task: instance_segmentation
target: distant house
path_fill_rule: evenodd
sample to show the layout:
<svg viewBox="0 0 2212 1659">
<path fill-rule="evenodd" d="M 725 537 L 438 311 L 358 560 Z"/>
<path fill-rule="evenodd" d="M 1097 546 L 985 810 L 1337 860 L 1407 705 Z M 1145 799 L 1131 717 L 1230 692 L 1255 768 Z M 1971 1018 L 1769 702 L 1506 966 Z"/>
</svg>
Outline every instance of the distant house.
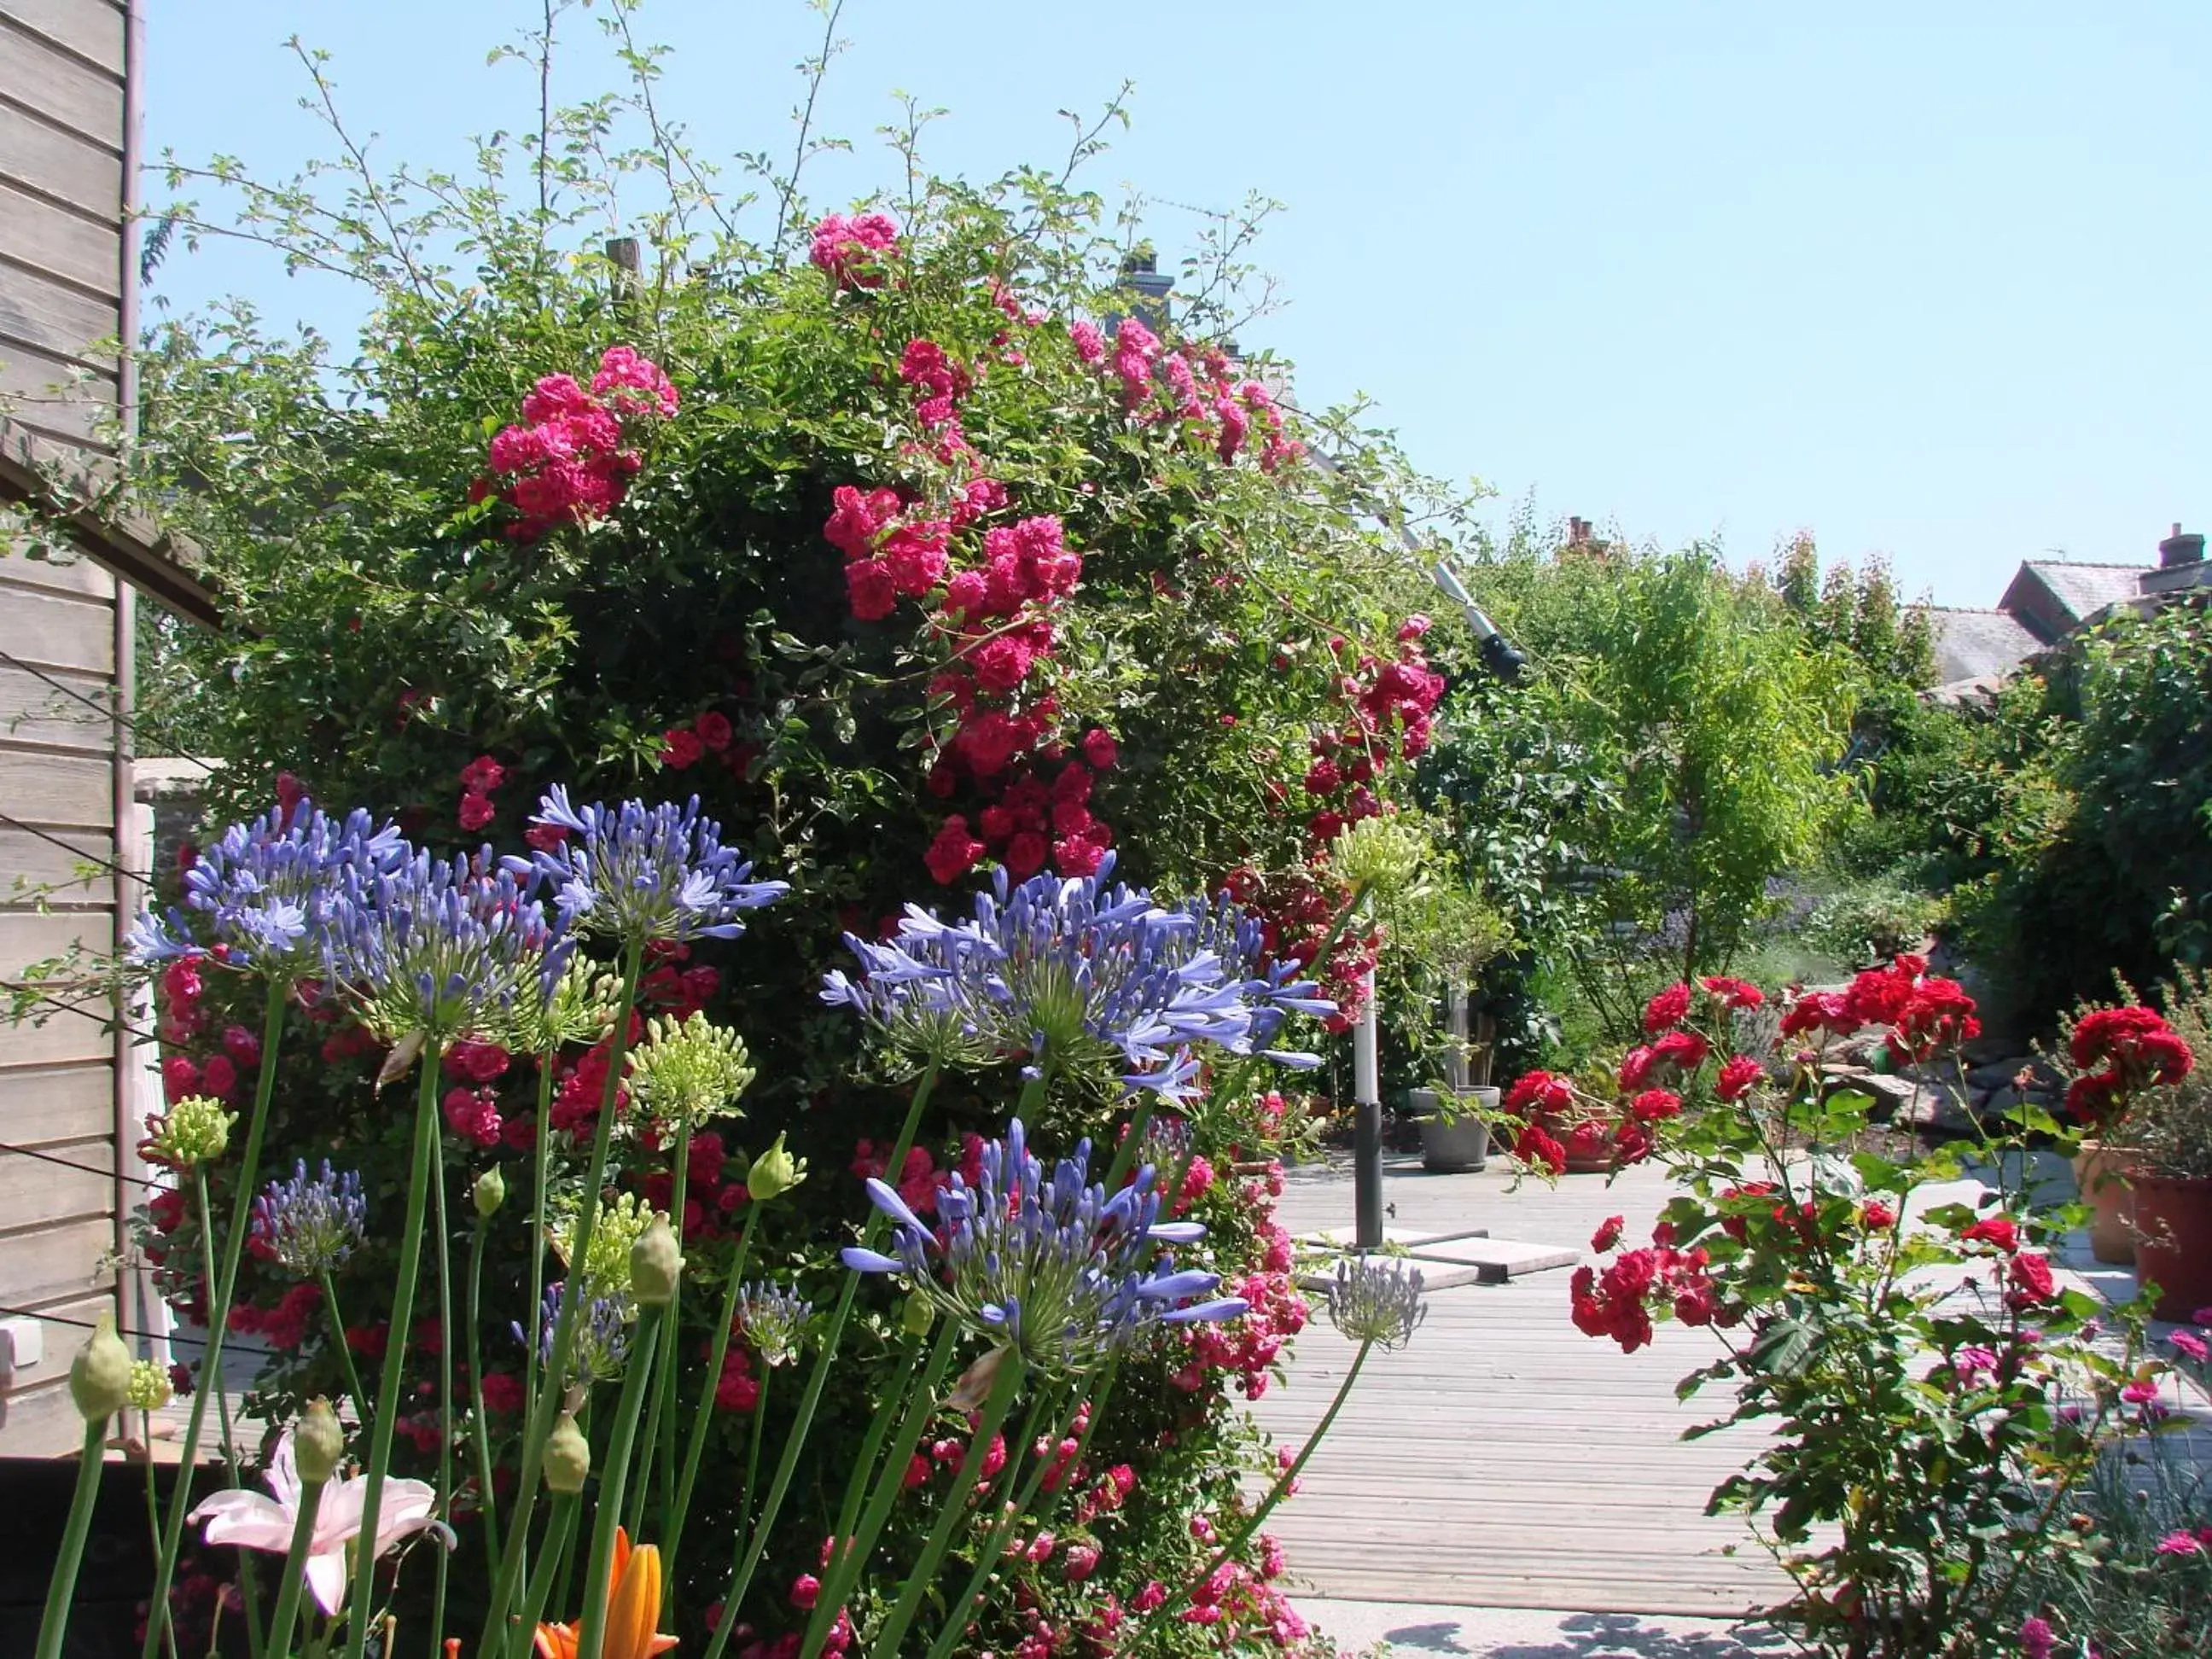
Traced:
<svg viewBox="0 0 2212 1659">
<path fill-rule="evenodd" d="M 2179 523 L 2159 545 L 2158 564 L 2132 564 L 2036 560 L 2024 562 L 1993 609 L 1927 606 L 1937 666 L 1936 698 L 1947 702 L 1991 689 L 2029 659 L 2125 606 L 2147 613 L 2176 592 L 2212 585 L 2212 568 L 2204 560 L 2205 537 L 2183 532 Z"/>
<path fill-rule="evenodd" d="M 173 542 L 146 520 L 100 510 L 137 402 L 133 364 L 115 345 L 137 330 L 137 247 L 132 221 L 143 28 L 137 0 L 0 0 L 0 982 L 75 945 L 106 955 L 143 899 L 148 816 L 135 798 L 131 731 L 134 603 L 141 592 L 200 622 L 214 618 L 213 600 Z M 137 1121 L 149 1107 L 145 1049 L 103 1028 L 111 1010 L 94 989 L 51 987 L 43 1025 L 0 1026 L 0 1457 L 76 1450 L 82 1431 L 64 1389 L 67 1365 L 97 1311 L 115 1307 L 125 1330 L 149 1328 L 132 1275 L 116 1269 L 126 1255 L 124 1218 L 139 1199 Z"/>
</svg>

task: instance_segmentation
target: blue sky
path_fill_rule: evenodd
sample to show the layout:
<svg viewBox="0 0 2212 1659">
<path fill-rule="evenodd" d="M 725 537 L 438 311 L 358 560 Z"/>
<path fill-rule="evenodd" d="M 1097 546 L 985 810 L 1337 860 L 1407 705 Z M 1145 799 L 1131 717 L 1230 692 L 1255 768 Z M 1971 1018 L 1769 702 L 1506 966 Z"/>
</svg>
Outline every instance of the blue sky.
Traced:
<svg viewBox="0 0 2212 1659">
<path fill-rule="evenodd" d="M 824 204 L 883 181 L 890 162 L 872 136 L 900 89 L 950 110 L 928 142 L 938 170 L 985 175 L 1065 153 L 1061 107 L 1091 109 L 1133 79 L 1135 126 L 1091 173 L 1094 187 L 1217 208 L 1257 189 L 1287 205 L 1259 251 L 1291 303 L 1244 336 L 1295 360 L 1304 403 L 1368 393 L 1425 467 L 1496 487 L 1499 520 L 1519 501 L 1668 544 L 1714 536 L 1741 562 L 1804 526 L 1830 556 L 1887 552 L 1907 589 L 1952 604 L 1990 605 L 2021 557 L 2148 561 L 2172 520 L 2212 526 L 2205 80 L 2212 64 L 2212 8 L 2202 5 L 1556 3 L 1454 0 L 1108 6 L 1050 0 L 848 0 L 819 120 L 856 146 L 809 174 L 808 193 Z M 258 173 L 288 172 L 323 141 L 291 100 L 303 86 L 281 42 L 295 29 L 332 52 L 343 106 L 388 159 L 454 165 L 468 133 L 534 123 L 535 82 L 484 55 L 537 13 L 506 0 L 304 6 L 270 0 L 200 0 L 151 11 L 150 149 L 237 155 Z M 641 29 L 676 48 L 661 98 L 708 155 L 790 144 L 786 118 L 820 24 L 794 0 L 652 0 Z M 156 289 L 180 306 L 239 291 L 274 317 L 343 329 L 357 307 L 335 287 L 229 247 L 170 258 Z M 594 13 L 568 17 L 570 94 L 603 85 Z M 1163 208 L 1152 231 L 1170 259 L 1197 222 Z"/>
</svg>

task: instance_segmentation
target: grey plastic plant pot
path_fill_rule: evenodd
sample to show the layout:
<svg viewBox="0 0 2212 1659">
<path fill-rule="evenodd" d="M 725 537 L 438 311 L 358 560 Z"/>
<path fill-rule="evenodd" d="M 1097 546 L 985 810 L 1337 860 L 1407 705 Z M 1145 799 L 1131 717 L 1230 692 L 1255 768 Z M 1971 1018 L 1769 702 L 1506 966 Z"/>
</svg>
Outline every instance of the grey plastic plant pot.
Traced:
<svg viewBox="0 0 2212 1659">
<path fill-rule="evenodd" d="M 1490 1140 L 1489 1123 L 1472 1109 L 1495 1110 L 1499 1104 L 1500 1091 L 1494 1086 L 1469 1087 L 1455 1091 L 1456 1100 L 1462 1104 L 1448 1118 L 1444 1111 L 1443 1091 L 1426 1089 L 1411 1090 L 1408 1103 L 1421 1127 L 1424 1169 L 1432 1172 L 1452 1173 L 1481 1170 L 1486 1165 Z"/>
</svg>

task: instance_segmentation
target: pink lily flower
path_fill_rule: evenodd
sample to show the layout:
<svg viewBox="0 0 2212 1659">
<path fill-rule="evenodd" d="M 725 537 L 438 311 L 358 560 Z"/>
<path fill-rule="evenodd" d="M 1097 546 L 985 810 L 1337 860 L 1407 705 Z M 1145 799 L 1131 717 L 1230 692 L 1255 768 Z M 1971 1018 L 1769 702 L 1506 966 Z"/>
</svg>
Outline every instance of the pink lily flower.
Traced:
<svg viewBox="0 0 2212 1659">
<path fill-rule="evenodd" d="M 214 1493 L 191 1511 L 188 1520 L 206 1522 L 204 1536 L 206 1544 L 236 1546 L 285 1555 L 289 1550 L 299 1515 L 302 1488 L 295 1464 L 291 1431 L 285 1431 L 264 1478 L 274 1498 L 240 1489 Z M 307 1586 L 325 1614 L 336 1614 L 343 1605 L 348 1570 L 347 1547 L 359 1534 L 368 1481 L 364 1475 L 334 1477 L 325 1486 L 317 1510 L 304 1574 Z M 428 1483 L 408 1479 L 387 1479 L 380 1507 L 379 1534 L 372 1556 L 380 1558 L 403 1538 L 427 1528 L 441 1534 L 450 1547 L 453 1534 L 434 1516 L 435 1493 Z"/>
</svg>

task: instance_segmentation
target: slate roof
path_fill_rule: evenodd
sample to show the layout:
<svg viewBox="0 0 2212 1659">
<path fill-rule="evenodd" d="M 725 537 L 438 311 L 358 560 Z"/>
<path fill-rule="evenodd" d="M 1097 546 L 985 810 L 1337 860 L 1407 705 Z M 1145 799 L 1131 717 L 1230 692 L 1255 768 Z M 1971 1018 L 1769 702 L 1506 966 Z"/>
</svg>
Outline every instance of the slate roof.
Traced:
<svg viewBox="0 0 2212 1659">
<path fill-rule="evenodd" d="M 2076 625 L 2107 606 L 2137 596 L 2140 578 L 2157 567 L 2140 564 L 2114 564 L 2027 560 L 2021 568 L 2034 573 L 2069 614 Z"/>
<path fill-rule="evenodd" d="M 2012 615 L 2003 611 L 1930 606 L 1923 608 L 1930 623 L 1939 684 L 2002 675 L 2045 647 L 2044 642 Z"/>
</svg>

